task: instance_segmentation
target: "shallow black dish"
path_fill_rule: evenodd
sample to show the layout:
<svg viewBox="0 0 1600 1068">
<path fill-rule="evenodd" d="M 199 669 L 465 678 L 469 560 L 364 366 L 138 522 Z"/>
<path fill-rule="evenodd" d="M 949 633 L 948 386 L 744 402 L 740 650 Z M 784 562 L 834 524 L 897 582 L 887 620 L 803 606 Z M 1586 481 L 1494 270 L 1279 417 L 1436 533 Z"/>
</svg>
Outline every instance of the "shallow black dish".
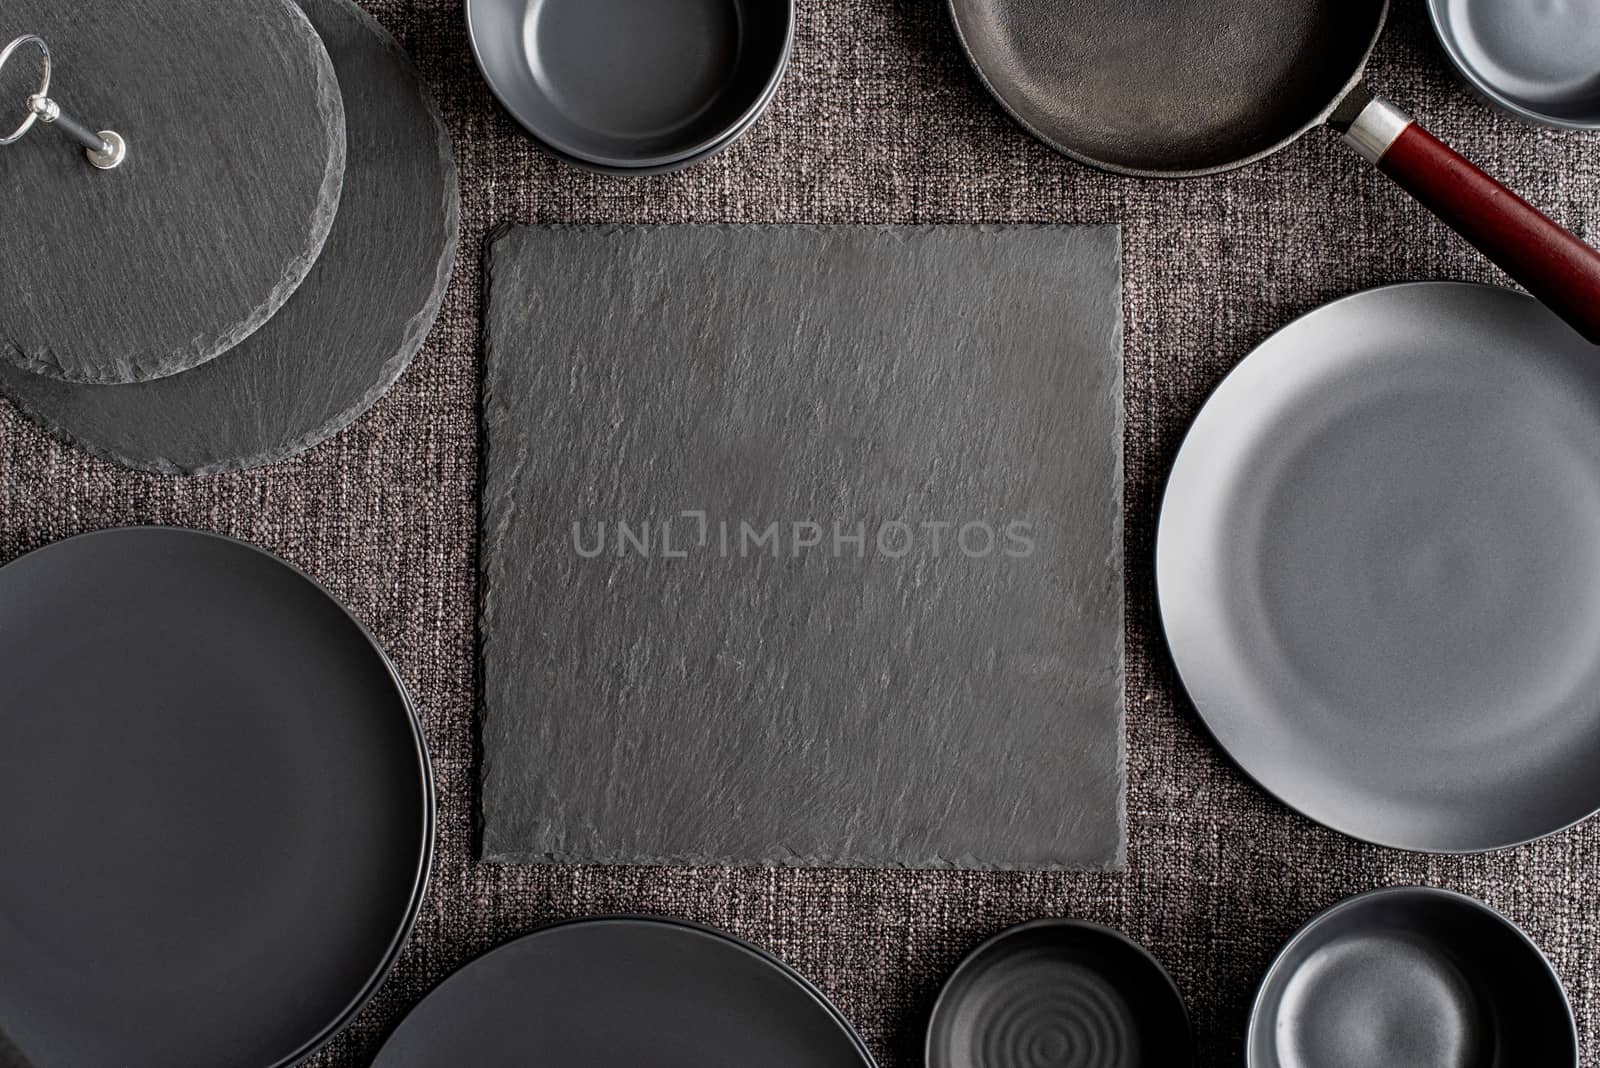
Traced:
<svg viewBox="0 0 1600 1068">
<path fill-rule="evenodd" d="M 475 960 L 443 982 L 412 1011 L 380 1050 L 373 1068 L 527 1068 L 532 1065 L 638 1068 L 642 1066 L 747 1066 L 765 1068 L 875 1068 L 871 1057 L 843 1017 L 800 975 L 764 951 L 718 931 L 682 921 L 646 916 L 615 916 L 562 923 L 513 940 Z"/>
<path fill-rule="evenodd" d="M 434 839 L 433 788 L 420 724 L 389 661 L 362 626 L 303 573 L 243 542 L 200 532 L 153 527 L 102 531 L 49 545 L 0 569 L 0 941 L 0 1029 L 31 1068 L 171 1068 L 176 1065 L 285 1068 L 308 1055 L 354 1015 L 382 981 L 409 930 L 424 892 Z"/>
<path fill-rule="evenodd" d="M 1192 1030 L 1179 991 L 1159 962 L 1144 949 L 1114 929 L 1075 920 L 1044 919 L 1012 927 L 988 939 L 964 959 L 946 983 L 931 1015 L 926 1043 L 926 1068 L 1029 1068 L 1046 1064 L 1058 1068 L 1181 1068 L 1194 1062 Z"/>
<path fill-rule="evenodd" d="M 537 142 L 559 158 L 603 171 L 646 175 L 697 162 L 726 146 L 754 122 L 775 94 L 789 59 L 794 25 L 793 0 L 467 0 L 467 26 L 478 64 L 495 96 Z"/>
<path fill-rule="evenodd" d="M 1427 887 L 1401 887 L 1370 892 L 1345 900 L 1311 920 L 1280 952 L 1263 982 L 1251 1013 L 1246 1068 L 1353 1068 L 1370 1065 L 1467 1066 L 1474 1068 L 1571 1068 L 1578 1064 L 1577 1037 L 1570 1004 L 1552 968 L 1529 938 L 1495 910 L 1469 897 Z"/>
</svg>

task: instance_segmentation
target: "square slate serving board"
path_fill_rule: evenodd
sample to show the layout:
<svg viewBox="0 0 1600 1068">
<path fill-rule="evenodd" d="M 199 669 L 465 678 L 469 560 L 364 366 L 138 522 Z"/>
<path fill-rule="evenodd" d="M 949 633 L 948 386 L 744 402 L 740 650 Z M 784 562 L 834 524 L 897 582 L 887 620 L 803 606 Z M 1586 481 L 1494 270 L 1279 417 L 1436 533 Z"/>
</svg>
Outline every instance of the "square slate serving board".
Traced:
<svg viewBox="0 0 1600 1068">
<path fill-rule="evenodd" d="M 1124 825 L 1120 237 L 1111 227 L 563 226 L 510 228 L 491 238 L 482 415 L 485 443 L 482 501 L 483 855 L 488 860 L 1006 868 L 1120 867 Z"/>
</svg>

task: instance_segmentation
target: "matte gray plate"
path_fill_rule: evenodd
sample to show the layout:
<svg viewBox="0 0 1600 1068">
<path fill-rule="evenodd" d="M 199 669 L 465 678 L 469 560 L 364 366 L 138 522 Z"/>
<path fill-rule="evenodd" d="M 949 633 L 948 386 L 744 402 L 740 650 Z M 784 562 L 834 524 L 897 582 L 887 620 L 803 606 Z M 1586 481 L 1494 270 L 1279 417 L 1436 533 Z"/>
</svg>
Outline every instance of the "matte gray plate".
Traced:
<svg viewBox="0 0 1600 1068">
<path fill-rule="evenodd" d="M 1252 1010 L 1247 1049 L 1247 1068 L 1372 1068 L 1379 1065 L 1413 1068 L 1577 1068 L 1578 1050 L 1575 1022 L 1561 983 L 1537 947 L 1502 915 L 1472 898 L 1423 886 L 1379 890 L 1345 900 L 1312 920 L 1281 951 L 1264 980 Z"/>
<path fill-rule="evenodd" d="M 1181 1068 L 1194 1062 L 1194 1045 L 1187 1014 L 1174 982 L 1154 957 L 1116 930 L 1080 921 L 1045 919 L 1010 928 L 987 940 L 965 958 L 948 980 L 932 1012 L 926 1044 L 926 1068 Z"/>
<path fill-rule="evenodd" d="M 1373 290 L 1321 308 L 1272 336 L 1223 381 L 1197 418 L 1176 460 L 1163 504 L 1156 547 L 1161 617 L 1178 671 L 1203 720 L 1242 769 L 1292 807 L 1336 830 L 1380 844 L 1421 851 L 1478 851 L 1520 843 L 1565 827 L 1600 808 L 1600 367 L 1595 349 L 1525 294 L 1486 286 L 1434 282 Z"/>
<path fill-rule="evenodd" d="M 802 977 L 769 954 L 720 932 L 679 921 L 646 917 L 610 917 L 556 925 L 511 942 L 477 959 L 441 984 L 414 1009 L 379 1052 L 372 1068 L 527 1068 L 532 1065 L 637 1068 L 873 1068 L 873 1060 L 842 1016 Z"/>
<path fill-rule="evenodd" d="M 502 861 L 825 864 L 1035 868 L 1116 866 L 1123 858 L 1120 243 L 1111 227 L 596 226 L 510 228 L 491 243 L 483 395 L 482 613 L 484 857 Z"/>
<path fill-rule="evenodd" d="M 162 377 L 197 366 L 230 349 L 268 321 L 312 269 L 334 222 L 345 164 L 345 118 L 333 66 L 315 31 L 298 8 L 284 0 L 7 0 L 0 10 L 0 44 L 24 32 L 44 36 L 56 63 L 50 94 L 78 119 L 122 134 L 129 146 L 127 161 L 116 171 L 100 172 L 86 162 L 82 149 L 55 131 L 40 127 L 0 153 L 0 193 L 8 204 L 0 236 L 0 358 L 21 368 L 77 382 L 124 383 Z M 0 74 L 0 125 L 13 129 L 37 80 L 36 51 L 24 51 Z"/>
<path fill-rule="evenodd" d="M 1589 0 L 1432 0 L 1429 5 L 1433 22 L 1446 51 L 1468 81 L 1492 101 L 1526 119 L 1563 128 L 1600 128 L 1600 7 Z"/>
<path fill-rule="evenodd" d="M 726 146 L 758 117 L 775 94 L 790 55 L 794 18 L 792 0 L 491 0 L 467 0 L 468 27 L 478 64 L 496 97 L 538 141 L 566 160 L 605 170 L 650 173 L 697 161 Z"/>
<path fill-rule="evenodd" d="M 343 92 L 351 139 L 341 209 L 321 258 L 298 292 L 269 323 L 220 360 L 160 381 L 118 386 L 69 384 L 0 364 L 0 388 L 23 412 L 55 435 L 96 454 L 136 468 L 171 473 L 212 473 L 267 464 L 313 447 L 358 418 L 394 383 L 425 339 L 440 307 L 453 267 L 459 227 L 457 178 L 447 131 L 428 93 L 403 51 L 372 18 L 348 0 L 299 0 L 332 55 Z"/>
<path fill-rule="evenodd" d="M 391 665 L 361 626 L 306 576 L 258 549 L 218 536 L 163 527 L 104 531 L 58 542 L 0 568 L 0 958 L 0 1031 L 32 1068 L 172 1068 L 177 1065 L 288 1066 L 324 1041 L 370 997 L 408 932 L 424 887 L 433 841 L 433 795 L 420 727 Z"/>
</svg>

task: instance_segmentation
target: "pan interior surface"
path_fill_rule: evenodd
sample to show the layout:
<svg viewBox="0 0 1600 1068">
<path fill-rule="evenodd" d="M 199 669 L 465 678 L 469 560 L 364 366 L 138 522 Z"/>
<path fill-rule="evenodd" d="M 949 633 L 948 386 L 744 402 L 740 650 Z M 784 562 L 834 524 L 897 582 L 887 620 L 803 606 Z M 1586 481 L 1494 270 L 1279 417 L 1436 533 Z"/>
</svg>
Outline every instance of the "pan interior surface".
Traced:
<svg viewBox="0 0 1600 1068">
<path fill-rule="evenodd" d="M 738 133 L 766 105 L 787 62 L 792 18 L 790 3 L 752 0 L 468 0 L 468 16 L 473 44 L 486 77 L 505 107 L 536 138 L 559 153 L 602 167 L 647 167 L 681 160 Z"/>
<path fill-rule="evenodd" d="M 1538 949 L 1508 921 L 1480 903 L 1449 893 L 1410 887 L 1380 891 L 1347 900 L 1309 923 L 1286 947 L 1264 981 L 1251 1022 L 1247 1058 L 1248 1068 L 1364 1068 L 1371 1065 L 1437 1066 L 1441 1068 L 1519 1068 L 1524 1065 L 1569 1068 L 1577 1062 L 1571 1011 L 1561 986 Z"/>
<path fill-rule="evenodd" d="M 1444 46 L 1468 80 L 1491 99 L 1531 119 L 1565 126 L 1600 127 L 1600 7 L 1590 2 L 1561 3 L 1550 0 L 1430 0 L 1435 24 Z"/>
<path fill-rule="evenodd" d="M 1283 146 L 1322 120 L 1359 75 L 1384 21 L 1387 0 L 950 0 L 956 26 L 971 60 L 994 95 L 1024 126 L 1052 147 L 1086 163 L 1122 173 L 1156 176 L 1207 173 L 1242 165 Z"/>
<path fill-rule="evenodd" d="M 1531 298 L 1509 290 L 1461 284 L 1421 284 L 1371 291 L 1324 307 L 1274 335 L 1226 378 L 1199 415 L 1176 460 L 1163 507 L 1156 548 L 1159 604 L 1174 662 L 1200 715 L 1243 770 L 1295 809 L 1341 832 L 1384 845 L 1426 852 L 1472 852 L 1513 845 L 1562 829 L 1600 809 L 1600 562 L 1600 366 L 1592 347 Z"/>
</svg>

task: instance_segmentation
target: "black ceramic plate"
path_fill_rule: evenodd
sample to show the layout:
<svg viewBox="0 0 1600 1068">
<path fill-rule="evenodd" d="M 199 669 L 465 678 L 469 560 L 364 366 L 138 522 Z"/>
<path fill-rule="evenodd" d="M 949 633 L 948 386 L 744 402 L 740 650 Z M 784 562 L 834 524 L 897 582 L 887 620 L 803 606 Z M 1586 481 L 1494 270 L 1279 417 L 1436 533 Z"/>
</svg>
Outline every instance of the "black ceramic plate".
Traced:
<svg viewBox="0 0 1600 1068">
<path fill-rule="evenodd" d="M 646 917 L 610 917 L 557 925 L 517 939 L 479 958 L 445 981 L 411 1013 L 380 1051 L 373 1068 L 527 1068 L 534 1065 L 624 1068 L 872 1068 L 872 1059 L 846 1022 L 815 988 L 779 961 L 756 948 L 717 931 L 679 921 Z"/>
<path fill-rule="evenodd" d="M 775 94 L 789 58 L 794 22 L 792 0 L 468 0 L 465 15 L 478 64 L 495 95 L 518 122 L 558 157 L 601 170 L 650 173 L 695 162 L 726 146 L 757 119 Z"/>
<path fill-rule="evenodd" d="M 1181 1068 L 1194 1062 L 1193 1037 L 1180 993 L 1158 961 L 1142 948 L 1115 930 L 1079 921 L 1046 919 L 1011 927 L 984 942 L 959 965 L 941 992 L 930 1021 L 926 1050 L 927 1068 Z"/>
<path fill-rule="evenodd" d="M 1406 887 L 1376 891 L 1346 900 L 1312 920 L 1282 950 L 1264 980 L 1252 1011 L 1247 1050 L 1247 1068 L 1367 1068 L 1371 1066 L 1448 1066 L 1452 1068 L 1577 1068 L 1578 1052 L 1575 1024 L 1566 995 L 1548 962 L 1528 938 L 1500 914 L 1469 897 L 1430 888 Z"/>
<path fill-rule="evenodd" d="M 420 726 L 386 657 L 360 625 L 305 575 L 261 551 L 228 538 L 167 528 L 134 528 L 85 535 L 45 547 L 0 569 L 0 1030 L 33 1068 L 220 1066 L 254 1068 L 291 1065 L 329 1037 L 374 991 L 410 927 L 424 887 L 433 841 L 433 795 Z"/>
<path fill-rule="evenodd" d="M 1525 294 L 1486 286 L 1432 282 L 1370 291 L 1319 309 L 1271 337 L 1222 382 L 1196 420 L 1171 471 L 1156 543 L 1161 618 L 1183 684 L 1220 744 L 1248 774 L 1295 809 L 1339 831 L 1380 844 L 1421 851 L 1476 851 L 1512 845 L 1561 829 L 1600 808 L 1600 365 L 1594 348 Z"/>
</svg>

